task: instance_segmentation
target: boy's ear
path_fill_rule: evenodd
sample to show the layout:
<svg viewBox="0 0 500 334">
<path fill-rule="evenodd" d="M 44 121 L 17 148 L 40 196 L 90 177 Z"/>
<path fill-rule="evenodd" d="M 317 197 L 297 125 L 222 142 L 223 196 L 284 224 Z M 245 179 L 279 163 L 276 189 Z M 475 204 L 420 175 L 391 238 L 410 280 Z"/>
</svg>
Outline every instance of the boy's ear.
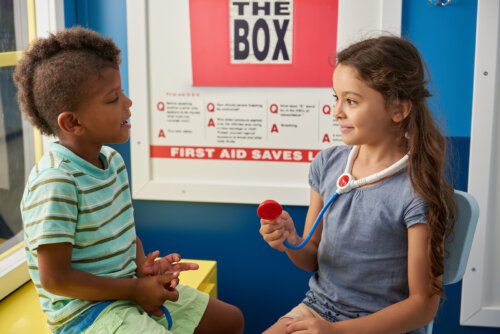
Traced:
<svg viewBox="0 0 500 334">
<path fill-rule="evenodd" d="M 58 115 L 58 124 L 61 130 L 67 134 L 80 135 L 84 132 L 85 128 L 83 127 L 79 121 L 77 116 L 74 112 L 70 111 L 65 111 Z"/>
<path fill-rule="evenodd" d="M 412 102 L 409 100 L 400 100 L 395 103 L 392 116 L 392 120 L 397 123 L 401 122 L 402 121 L 407 118 L 411 111 L 412 107 Z"/>
</svg>

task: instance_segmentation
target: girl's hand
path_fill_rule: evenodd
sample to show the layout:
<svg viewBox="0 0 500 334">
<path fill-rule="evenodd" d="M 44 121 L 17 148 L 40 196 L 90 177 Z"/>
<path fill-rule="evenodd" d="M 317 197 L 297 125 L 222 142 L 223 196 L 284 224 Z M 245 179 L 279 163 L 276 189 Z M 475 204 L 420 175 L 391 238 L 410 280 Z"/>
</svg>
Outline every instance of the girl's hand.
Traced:
<svg viewBox="0 0 500 334">
<path fill-rule="evenodd" d="M 287 249 L 283 243 L 286 239 L 290 244 L 297 244 L 300 239 L 295 229 L 293 221 L 289 214 L 284 210 L 279 217 L 273 220 L 269 220 L 261 219 L 261 227 L 259 231 L 265 240 L 271 247 L 280 251 L 286 251 Z"/>
<path fill-rule="evenodd" d="M 327 321 L 323 319 L 312 318 L 308 317 L 300 317 L 292 320 L 286 324 L 286 333 L 288 334 L 292 333 L 309 334 L 332 333 L 336 333 L 335 328 L 334 329 L 335 324 Z"/>
<path fill-rule="evenodd" d="M 163 315 L 163 312 L 160 308 L 166 300 L 177 301 L 179 297 L 179 293 L 175 288 L 171 286 L 171 282 L 176 280 L 180 272 L 168 272 L 161 275 L 149 276 L 137 279 L 137 283 L 134 292 L 134 301 L 138 304 L 148 313 L 157 316 Z"/>
</svg>

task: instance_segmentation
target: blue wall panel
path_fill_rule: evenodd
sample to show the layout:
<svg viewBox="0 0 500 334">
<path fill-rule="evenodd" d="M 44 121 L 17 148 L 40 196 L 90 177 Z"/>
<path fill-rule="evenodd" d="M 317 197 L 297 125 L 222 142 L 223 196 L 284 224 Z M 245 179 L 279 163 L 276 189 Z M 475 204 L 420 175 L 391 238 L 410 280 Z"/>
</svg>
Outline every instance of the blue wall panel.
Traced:
<svg viewBox="0 0 500 334">
<path fill-rule="evenodd" d="M 164 254 L 178 251 L 184 258 L 212 259 L 218 261 L 219 298 L 241 307 L 246 319 L 246 333 L 260 333 L 301 300 L 307 288 L 308 274 L 296 268 L 285 255 L 271 249 L 261 238 L 258 232 L 259 221 L 256 215 L 257 205 L 221 204 L 134 200 L 137 231 L 143 242 L 147 252 L 158 249 Z M 456 189 L 466 190 L 467 186 L 475 36 L 477 1 L 461 0 L 452 0 L 450 5 L 442 8 L 433 6 L 424 0 L 403 0 L 403 34 L 413 41 L 421 51 L 429 66 L 439 103 L 435 102 L 433 110 L 444 117 L 446 131 L 452 145 L 448 158 L 450 165 L 450 176 Z M 126 13 L 125 0 L 65 0 L 65 11 L 67 26 L 77 24 L 88 27 L 113 38 L 122 51 L 122 79 L 124 90 L 128 92 Z M 435 325 L 434 333 L 475 334 L 499 333 L 498 329 L 459 326 L 459 315 L 461 282 L 445 288 L 447 300 L 440 310 Z M 299 225 L 305 220 L 306 207 L 285 207 Z M 130 170 L 130 150 L 128 144 L 114 146 L 123 156 Z"/>
<path fill-rule="evenodd" d="M 443 7 L 430 5 L 428 1 L 414 0 L 403 1 L 402 34 L 412 40 L 424 57 L 431 73 L 431 92 L 436 93 L 437 101 L 433 99 L 431 104 L 438 117 L 444 116 L 446 132 L 450 137 L 470 137 L 470 128 L 472 105 L 473 80 L 477 5 L 477 0 L 451 0 L 451 4 Z"/>
</svg>

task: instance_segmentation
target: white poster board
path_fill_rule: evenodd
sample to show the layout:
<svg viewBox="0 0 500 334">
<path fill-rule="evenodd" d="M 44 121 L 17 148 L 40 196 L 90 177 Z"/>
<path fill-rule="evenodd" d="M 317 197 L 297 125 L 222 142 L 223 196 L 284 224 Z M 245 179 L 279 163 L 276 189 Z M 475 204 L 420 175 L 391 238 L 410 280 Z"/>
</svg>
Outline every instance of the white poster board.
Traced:
<svg viewBox="0 0 500 334">
<path fill-rule="evenodd" d="M 499 106 L 500 88 L 500 3 L 496 0 L 479 0 L 478 4 L 473 102 L 468 190 L 476 199 L 479 205 L 480 213 L 469 260 L 463 282 L 460 321 L 461 325 L 500 327 L 500 263 L 498 259 L 500 255 L 500 244 L 498 240 L 500 233 L 500 150 L 500 136 L 497 131 L 500 127 Z"/>
<path fill-rule="evenodd" d="M 237 1 L 231 0 L 151 0 L 147 1 L 129 0 L 127 4 L 128 54 L 130 96 L 133 101 L 131 124 L 132 191 L 135 199 L 246 203 L 258 203 L 267 198 L 272 198 L 283 204 L 308 205 L 309 189 L 307 179 L 309 164 L 320 149 L 341 144 L 338 126 L 332 114 L 333 102 L 331 83 L 336 50 L 369 35 L 376 35 L 383 31 L 399 35 L 401 28 L 401 0 L 356 1 L 340 0 Z"/>
</svg>

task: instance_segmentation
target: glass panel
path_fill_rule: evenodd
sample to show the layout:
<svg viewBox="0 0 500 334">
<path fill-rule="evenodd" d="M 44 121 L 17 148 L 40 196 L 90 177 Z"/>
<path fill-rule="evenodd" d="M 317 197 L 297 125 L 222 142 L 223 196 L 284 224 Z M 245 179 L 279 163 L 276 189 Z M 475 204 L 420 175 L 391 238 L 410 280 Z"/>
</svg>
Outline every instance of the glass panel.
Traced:
<svg viewBox="0 0 500 334">
<path fill-rule="evenodd" d="M 28 45 L 28 31 L 26 9 L 26 1 L 18 0 L 0 0 L 0 52 L 16 51 L 25 49 Z"/>
<path fill-rule="evenodd" d="M 22 240 L 22 222 L 19 207 L 20 201 L 23 193 L 25 181 L 25 150 L 23 140 L 26 136 L 23 135 L 23 122 L 16 98 L 17 90 L 12 78 L 14 67 L 2 67 L 0 70 L 0 254 L 7 249 L 17 240 Z M 18 234 L 18 238 L 10 239 Z M 31 151 L 27 154 L 33 154 Z"/>
</svg>

